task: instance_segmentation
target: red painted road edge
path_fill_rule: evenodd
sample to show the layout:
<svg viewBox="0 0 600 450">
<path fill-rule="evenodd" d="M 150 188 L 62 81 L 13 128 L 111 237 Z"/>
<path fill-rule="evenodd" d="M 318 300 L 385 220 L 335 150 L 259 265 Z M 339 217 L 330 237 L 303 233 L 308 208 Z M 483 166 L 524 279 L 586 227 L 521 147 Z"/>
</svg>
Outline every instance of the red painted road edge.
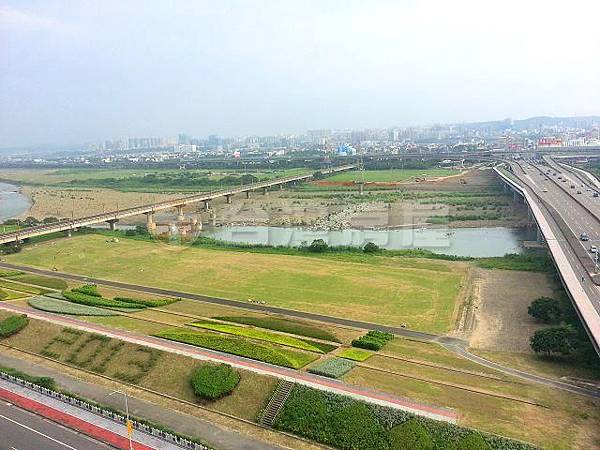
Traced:
<svg viewBox="0 0 600 450">
<path fill-rule="evenodd" d="M 123 450 L 127 450 L 129 447 L 128 439 L 115 433 L 66 413 L 50 407 L 2 388 L 0 388 L 0 398 L 24 409 L 35 413 L 53 421 L 68 428 L 73 429 L 93 438 Z M 137 450 L 156 450 L 139 442 L 133 441 L 134 448 Z"/>
</svg>

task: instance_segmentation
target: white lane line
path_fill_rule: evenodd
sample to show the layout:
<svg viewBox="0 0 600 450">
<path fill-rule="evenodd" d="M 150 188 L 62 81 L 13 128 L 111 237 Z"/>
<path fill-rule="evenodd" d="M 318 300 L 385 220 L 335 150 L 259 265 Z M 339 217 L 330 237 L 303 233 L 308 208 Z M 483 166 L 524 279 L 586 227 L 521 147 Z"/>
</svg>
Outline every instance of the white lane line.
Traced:
<svg viewBox="0 0 600 450">
<path fill-rule="evenodd" d="M 0 418 L 4 419 L 17 425 L 32 432 L 41 436 L 49 440 L 65 447 L 69 449 L 75 450 L 79 450 L 63 442 L 53 438 L 41 432 L 29 427 L 14 420 L 10 418 L 0 414 Z"/>
</svg>

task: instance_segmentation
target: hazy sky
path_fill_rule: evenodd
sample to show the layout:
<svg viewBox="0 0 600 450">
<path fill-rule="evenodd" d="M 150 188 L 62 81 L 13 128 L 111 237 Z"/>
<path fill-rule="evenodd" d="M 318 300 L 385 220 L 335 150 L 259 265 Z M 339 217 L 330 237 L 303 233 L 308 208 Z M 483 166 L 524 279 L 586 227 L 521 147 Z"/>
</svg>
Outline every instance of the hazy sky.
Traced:
<svg viewBox="0 0 600 450">
<path fill-rule="evenodd" d="M 505 0 L 401 1 L 300 0 L 258 1 L 135 1 L 131 0 L 55 1 L 0 0 L 0 147 L 46 143 L 71 144 L 128 136 L 172 136 L 183 131 L 200 137 L 208 134 L 235 135 L 297 132 L 313 128 L 358 128 L 526 117 L 536 115 L 583 115 L 600 113 L 600 1 Z"/>
</svg>

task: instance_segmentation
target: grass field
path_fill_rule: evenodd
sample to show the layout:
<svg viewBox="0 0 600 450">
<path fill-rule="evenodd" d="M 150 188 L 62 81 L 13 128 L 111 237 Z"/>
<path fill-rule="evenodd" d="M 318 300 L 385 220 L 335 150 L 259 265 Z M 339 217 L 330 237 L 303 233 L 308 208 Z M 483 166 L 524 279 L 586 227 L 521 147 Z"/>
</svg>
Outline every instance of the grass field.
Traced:
<svg viewBox="0 0 600 450">
<path fill-rule="evenodd" d="M 7 256 L 7 261 L 48 268 L 51 263 L 60 271 L 83 274 L 90 276 L 222 297 L 245 301 L 249 298 L 262 300 L 271 305 L 392 325 L 406 324 L 410 328 L 433 332 L 444 332 L 453 327 L 455 304 L 467 269 L 466 265 L 441 261 L 398 258 L 374 257 L 368 262 L 353 262 L 297 256 L 234 252 L 210 249 L 168 246 L 156 243 L 123 239 L 118 244 L 106 242 L 104 236 L 86 235 L 39 244 L 35 247 L 25 248 L 21 253 Z"/>
<path fill-rule="evenodd" d="M 50 288 L 50 289 L 63 290 L 67 288 L 67 282 L 61 279 L 30 274 L 25 274 L 11 277 L 11 279 L 24 283 Z"/>
<path fill-rule="evenodd" d="M 365 182 L 399 182 L 408 180 L 412 178 L 425 176 L 426 177 L 437 177 L 455 175 L 459 173 L 457 170 L 449 169 L 392 169 L 390 170 L 367 170 L 362 172 L 358 171 L 351 171 L 340 173 L 326 179 L 326 181 L 338 182 L 357 181 L 363 181 L 363 175 Z"/>
</svg>

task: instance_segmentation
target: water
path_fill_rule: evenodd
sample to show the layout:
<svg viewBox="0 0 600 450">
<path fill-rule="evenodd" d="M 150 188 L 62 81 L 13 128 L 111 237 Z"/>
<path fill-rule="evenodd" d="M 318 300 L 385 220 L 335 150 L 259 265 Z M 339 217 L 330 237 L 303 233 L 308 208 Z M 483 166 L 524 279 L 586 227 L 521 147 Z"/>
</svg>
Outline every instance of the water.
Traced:
<svg viewBox="0 0 600 450">
<path fill-rule="evenodd" d="M 362 230 L 354 229 L 327 231 L 316 231 L 300 228 L 293 228 L 258 226 L 225 226 L 206 230 L 202 235 L 229 242 L 272 245 L 299 246 L 303 242 L 310 243 L 315 239 L 322 239 L 331 246 L 361 246 L 368 242 L 373 242 L 381 248 L 390 249 L 408 249 L 419 248 L 441 253 L 459 256 L 484 257 L 502 256 L 508 253 L 523 253 L 523 240 L 536 240 L 535 231 L 522 229 L 499 227 L 477 228 L 446 228 L 379 230 Z"/>
<path fill-rule="evenodd" d="M 31 203 L 27 197 L 19 192 L 17 186 L 1 182 L 0 183 L 0 222 L 8 219 L 17 217 L 28 211 L 31 206 Z"/>
</svg>

